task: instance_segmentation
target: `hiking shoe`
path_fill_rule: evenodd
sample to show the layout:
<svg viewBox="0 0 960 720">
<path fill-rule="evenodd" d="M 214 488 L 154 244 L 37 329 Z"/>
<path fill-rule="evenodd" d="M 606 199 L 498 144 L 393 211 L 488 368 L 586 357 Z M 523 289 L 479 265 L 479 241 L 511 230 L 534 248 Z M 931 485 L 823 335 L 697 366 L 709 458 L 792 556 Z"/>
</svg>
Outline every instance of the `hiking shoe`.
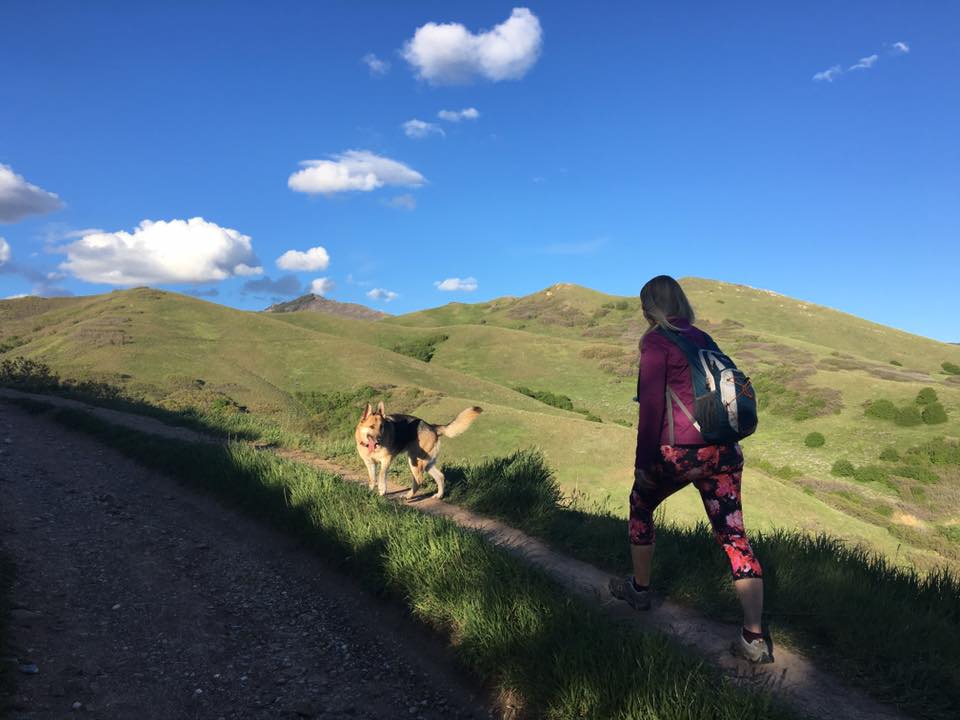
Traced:
<svg viewBox="0 0 960 720">
<path fill-rule="evenodd" d="M 772 642 L 768 643 L 767 638 L 761 638 L 751 641 L 746 640 L 741 631 L 731 645 L 731 653 L 735 656 L 745 660 L 753 664 L 766 664 L 773 663 L 774 659 L 772 653 Z"/>
<path fill-rule="evenodd" d="M 612 578 L 609 582 L 609 589 L 612 596 L 625 601 L 635 610 L 644 611 L 649 610 L 651 606 L 651 596 L 649 590 L 637 591 L 634 586 L 632 577 L 629 576 L 625 578 Z"/>
</svg>

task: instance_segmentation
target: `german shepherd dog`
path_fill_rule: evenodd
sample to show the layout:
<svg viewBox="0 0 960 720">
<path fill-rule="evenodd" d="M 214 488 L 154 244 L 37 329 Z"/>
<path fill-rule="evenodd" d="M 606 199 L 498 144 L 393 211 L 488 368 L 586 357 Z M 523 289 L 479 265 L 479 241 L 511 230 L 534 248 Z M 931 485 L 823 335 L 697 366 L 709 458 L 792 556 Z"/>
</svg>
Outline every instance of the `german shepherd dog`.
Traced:
<svg viewBox="0 0 960 720">
<path fill-rule="evenodd" d="M 440 447 L 440 437 L 454 437 L 466 431 L 483 410 L 479 407 L 471 407 L 461 411 L 452 422 L 444 425 L 435 425 L 410 415 L 385 415 L 384 403 L 380 402 L 376 410 L 368 403 L 355 429 L 355 438 L 359 455 L 367 467 L 369 478 L 368 488 L 373 489 L 379 479 L 379 495 L 385 495 L 387 473 L 395 457 L 401 453 L 406 452 L 413 479 L 407 498 L 412 500 L 423 481 L 424 472 L 428 473 L 437 483 L 436 499 L 442 498 L 445 492 L 444 475 L 435 465 Z M 379 462 L 379 474 L 376 466 Z"/>
</svg>

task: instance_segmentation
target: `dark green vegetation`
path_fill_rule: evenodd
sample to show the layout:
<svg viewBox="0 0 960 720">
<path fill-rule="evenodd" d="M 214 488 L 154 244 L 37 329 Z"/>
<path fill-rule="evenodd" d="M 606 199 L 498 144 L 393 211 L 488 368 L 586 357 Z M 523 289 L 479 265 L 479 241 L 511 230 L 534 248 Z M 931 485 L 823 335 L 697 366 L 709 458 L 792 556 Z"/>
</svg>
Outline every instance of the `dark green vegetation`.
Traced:
<svg viewBox="0 0 960 720">
<path fill-rule="evenodd" d="M 951 375 L 960 375 L 960 365 L 949 361 L 942 363 L 941 367 L 944 373 Z"/>
<path fill-rule="evenodd" d="M 851 477 L 855 474 L 855 469 L 852 463 L 847 460 L 842 459 L 834 462 L 831 469 L 831 473 L 839 477 Z"/>
<path fill-rule="evenodd" d="M 185 483 L 211 493 L 297 537 L 321 555 L 362 580 L 372 590 L 406 604 L 415 616 L 449 637 L 460 660 L 499 691 L 516 696 L 536 716 L 563 718 L 747 718 L 792 717 L 792 713 L 760 694 L 738 689 L 659 634 L 642 633 L 609 620 L 603 612 L 574 598 L 540 572 L 450 522 L 395 505 L 338 478 L 240 445 L 193 444 L 158 438 L 101 422 L 80 411 L 56 410 L 53 419 L 69 427 L 88 432 L 126 454 Z M 517 480 L 535 466 L 535 458 L 518 459 Z"/>
<path fill-rule="evenodd" d="M 825 436 L 821 433 L 814 431 L 806 435 L 804 442 L 805 446 L 812 448 L 816 448 L 824 446 L 826 442 Z"/>
<path fill-rule="evenodd" d="M 396 343 L 390 348 L 394 352 L 418 359 L 424 362 L 430 362 L 436 352 L 438 346 L 443 342 L 449 339 L 449 336 L 441 333 L 422 337 L 409 338 Z"/>
<path fill-rule="evenodd" d="M 869 401 L 865 406 L 864 414 L 868 417 L 884 420 L 891 420 L 897 425 L 903 427 L 915 427 L 923 424 L 932 425 L 946 423 L 949 418 L 945 408 L 932 388 L 927 387 L 922 389 L 918 394 L 914 403 L 906 404 L 898 408 L 892 401 L 885 399 Z"/>
<path fill-rule="evenodd" d="M 796 369 L 786 365 L 780 365 L 755 373 L 751 378 L 753 386 L 757 393 L 759 409 L 776 415 L 788 417 L 796 421 L 801 421 L 841 411 L 836 393 L 824 388 L 809 387 L 803 379 L 797 376 Z"/>
<path fill-rule="evenodd" d="M 533 390 L 524 386 L 517 386 L 512 389 L 521 394 L 533 398 L 545 404 L 550 406 L 584 415 L 585 419 L 594 422 L 602 422 L 601 418 L 595 415 L 588 410 L 574 407 L 573 402 L 570 397 L 563 395 L 553 393 L 549 391 Z"/>
</svg>

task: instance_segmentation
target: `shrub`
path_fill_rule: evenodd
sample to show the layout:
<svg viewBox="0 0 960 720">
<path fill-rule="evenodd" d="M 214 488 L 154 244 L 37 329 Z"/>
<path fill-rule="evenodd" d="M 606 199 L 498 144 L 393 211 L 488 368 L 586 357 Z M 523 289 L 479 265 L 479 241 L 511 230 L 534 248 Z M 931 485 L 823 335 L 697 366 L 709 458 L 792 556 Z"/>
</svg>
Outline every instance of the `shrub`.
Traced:
<svg viewBox="0 0 960 720">
<path fill-rule="evenodd" d="M 841 477 L 851 477 L 855 474 L 855 469 L 853 465 L 850 461 L 842 459 L 837 461 L 832 465 L 831 472 L 833 475 Z"/>
<path fill-rule="evenodd" d="M 896 360 L 889 360 L 890 364 L 899 367 L 903 367 L 902 363 Z"/>
<path fill-rule="evenodd" d="M 804 440 L 804 444 L 808 447 L 813 448 L 822 447 L 825 443 L 825 437 L 822 433 L 816 432 L 812 432 L 807 434 Z"/>
<path fill-rule="evenodd" d="M 892 420 L 896 418 L 898 411 L 895 405 L 891 401 L 884 399 L 869 401 L 865 409 L 865 415 L 874 418 L 886 420 Z"/>
<path fill-rule="evenodd" d="M 960 366 L 954 363 L 950 362 L 944 362 L 941 366 L 943 370 L 946 374 L 953 375 L 960 375 Z"/>
<path fill-rule="evenodd" d="M 930 425 L 939 424 L 947 422 L 948 418 L 946 411 L 942 404 L 938 402 L 933 402 L 925 406 L 921 414 L 923 423 Z"/>
<path fill-rule="evenodd" d="M 897 476 L 913 479 L 924 484 L 935 484 L 941 479 L 935 472 L 925 467 L 914 465 L 908 465 L 895 468 L 889 472 Z"/>
<path fill-rule="evenodd" d="M 554 393 L 547 391 L 533 390 L 524 386 L 517 386 L 513 388 L 515 391 L 537 400 L 545 404 L 565 410 L 574 411 L 573 401 L 568 396 Z"/>
<path fill-rule="evenodd" d="M 928 405 L 937 402 L 938 398 L 935 389 L 928 387 L 926 387 L 919 391 L 915 401 L 919 405 Z"/>
<path fill-rule="evenodd" d="M 920 411 L 916 406 L 905 406 L 897 411 L 894 421 L 898 426 L 909 427 L 920 425 L 923 421 Z"/>
<path fill-rule="evenodd" d="M 858 482 L 884 482 L 888 480 L 889 474 L 887 470 L 882 467 L 873 465 L 867 465 L 855 469 L 853 476 Z"/>
<path fill-rule="evenodd" d="M 879 456 L 879 459 L 888 462 L 898 462 L 901 458 L 899 453 L 896 448 L 890 446 L 883 449 Z"/>
<path fill-rule="evenodd" d="M 430 362 L 437 349 L 438 345 L 447 340 L 449 336 L 445 334 L 437 334 L 428 336 L 409 338 L 401 341 L 397 343 L 390 349 L 394 352 L 408 356 L 426 362 Z"/>
</svg>

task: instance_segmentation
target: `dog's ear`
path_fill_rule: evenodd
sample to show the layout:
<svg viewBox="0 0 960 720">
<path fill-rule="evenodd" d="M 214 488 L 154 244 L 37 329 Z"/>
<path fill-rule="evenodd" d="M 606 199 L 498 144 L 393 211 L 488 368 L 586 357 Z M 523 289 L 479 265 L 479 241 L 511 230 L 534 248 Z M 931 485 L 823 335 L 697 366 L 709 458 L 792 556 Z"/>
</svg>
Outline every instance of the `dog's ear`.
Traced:
<svg viewBox="0 0 960 720">
<path fill-rule="evenodd" d="M 377 412 L 380 416 L 385 416 L 385 407 L 383 401 L 380 401 L 378 405 Z"/>
<path fill-rule="evenodd" d="M 367 403 L 361 417 L 361 421 L 366 419 L 370 414 L 372 411 L 372 407 L 370 403 Z"/>
</svg>

